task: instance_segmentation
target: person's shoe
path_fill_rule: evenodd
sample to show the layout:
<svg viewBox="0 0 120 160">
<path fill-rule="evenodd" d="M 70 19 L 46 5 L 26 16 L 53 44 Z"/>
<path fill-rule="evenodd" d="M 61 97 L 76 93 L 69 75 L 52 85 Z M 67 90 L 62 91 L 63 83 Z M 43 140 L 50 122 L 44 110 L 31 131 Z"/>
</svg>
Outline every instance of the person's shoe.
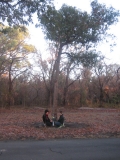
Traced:
<svg viewBox="0 0 120 160">
<path fill-rule="evenodd" d="M 65 127 L 64 122 L 62 126 Z"/>
<path fill-rule="evenodd" d="M 62 125 L 57 128 L 62 128 L 63 126 Z"/>
<path fill-rule="evenodd" d="M 44 122 L 43 126 L 46 127 L 46 124 Z"/>
<path fill-rule="evenodd" d="M 64 124 L 60 126 L 57 128 L 61 128 L 66 126 Z"/>
</svg>

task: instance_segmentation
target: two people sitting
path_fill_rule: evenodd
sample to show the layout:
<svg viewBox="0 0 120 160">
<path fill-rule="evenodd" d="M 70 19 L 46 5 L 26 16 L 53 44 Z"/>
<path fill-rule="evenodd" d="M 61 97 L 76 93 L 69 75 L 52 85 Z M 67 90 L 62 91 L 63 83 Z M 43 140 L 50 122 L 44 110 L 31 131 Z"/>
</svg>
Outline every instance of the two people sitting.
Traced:
<svg viewBox="0 0 120 160">
<path fill-rule="evenodd" d="M 44 113 L 42 118 L 43 120 L 43 122 L 45 126 L 49 126 L 50 127 L 51 126 L 60 127 L 64 126 L 64 117 L 62 111 L 60 111 L 60 116 L 58 120 L 59 121 L 55 121 L 53 118 L 53 121 L 51 121 L 48 115 L 49 115 L 49 110 L 46 109 Z"/>
</svg>

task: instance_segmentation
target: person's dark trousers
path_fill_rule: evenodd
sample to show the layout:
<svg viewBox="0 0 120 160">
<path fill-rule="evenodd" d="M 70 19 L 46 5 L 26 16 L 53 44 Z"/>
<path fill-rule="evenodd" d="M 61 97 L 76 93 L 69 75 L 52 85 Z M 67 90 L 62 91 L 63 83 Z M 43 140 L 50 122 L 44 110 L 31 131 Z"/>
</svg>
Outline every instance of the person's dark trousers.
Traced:
<svg viewBox="0 0 120 160">
<path fill-rule="evenodd" d="M 46 126 L 50 126 L 48 127 L 52 126 L 52 122 L 46 122 Z"/>
<path fill-rule="evenodd" d="M 61 125 L 61 123 L 57 121 L 54 122 L 54 123 L 56 127 L 60 127 Z"/>
</svg>

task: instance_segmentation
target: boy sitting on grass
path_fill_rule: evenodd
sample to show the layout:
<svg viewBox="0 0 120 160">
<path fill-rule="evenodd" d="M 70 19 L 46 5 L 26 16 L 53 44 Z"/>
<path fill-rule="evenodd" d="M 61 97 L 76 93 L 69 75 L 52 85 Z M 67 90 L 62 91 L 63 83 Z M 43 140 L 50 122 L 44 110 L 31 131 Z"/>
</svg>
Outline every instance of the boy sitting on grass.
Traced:
<svg viewBox="0 0 120 160">
<path fill-rule="evenodd" d="M 60 127 L 60 128 L 64 126 L 64 121 L 65 119 L 63 115 L 62 111 L 60 111 L 60 116 L 57 122 L 56 120 L 54 123 L 56 127 Z"/>
</svg>

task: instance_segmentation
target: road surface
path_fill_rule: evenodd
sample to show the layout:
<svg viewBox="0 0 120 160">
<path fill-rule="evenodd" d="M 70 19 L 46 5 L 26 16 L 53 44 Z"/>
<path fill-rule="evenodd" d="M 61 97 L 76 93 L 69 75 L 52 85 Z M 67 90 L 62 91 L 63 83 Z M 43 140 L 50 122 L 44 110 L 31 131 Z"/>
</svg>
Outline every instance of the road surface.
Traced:
<svg viewBox="0 0 120 160">
<path fill-rule="evenodd" d="M 118 138 L 113 138 L 111 139 L 80 139 L 64 140 L 66 139 L 58 140 L 54 140 L 36 141 L 18 141 L 0 142 L 0 160 L 120 160 L 120 139 Z"/>
</svg>

